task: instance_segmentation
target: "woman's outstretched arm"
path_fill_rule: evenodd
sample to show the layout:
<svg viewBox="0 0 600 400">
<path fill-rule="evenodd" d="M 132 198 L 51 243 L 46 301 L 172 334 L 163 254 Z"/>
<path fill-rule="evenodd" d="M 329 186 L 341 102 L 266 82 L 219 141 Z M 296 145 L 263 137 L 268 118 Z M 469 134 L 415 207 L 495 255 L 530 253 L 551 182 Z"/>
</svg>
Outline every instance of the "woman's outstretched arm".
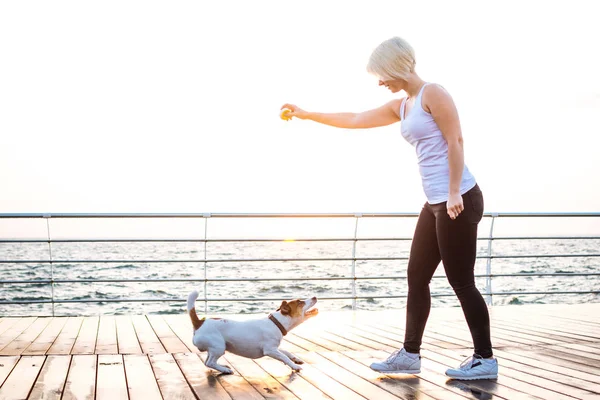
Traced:
<svg viewBox="0 0 600 400">
<path fill-rule="evenodd" d="M 304 110 L 293 104 L 284 104 L 280 109 L 288 109 L 291 111 L 285 115 L 289 117 L 295 117 L 314 121 L 323 124 L 340 128 L 357 129 L 371 128 L 385 126 L 400 121 L 399 112 L 400 106 L 402 99 L 395 99 L 377 108 L 359 113 L 325 113 L 309 112 Z"/>
</svg>

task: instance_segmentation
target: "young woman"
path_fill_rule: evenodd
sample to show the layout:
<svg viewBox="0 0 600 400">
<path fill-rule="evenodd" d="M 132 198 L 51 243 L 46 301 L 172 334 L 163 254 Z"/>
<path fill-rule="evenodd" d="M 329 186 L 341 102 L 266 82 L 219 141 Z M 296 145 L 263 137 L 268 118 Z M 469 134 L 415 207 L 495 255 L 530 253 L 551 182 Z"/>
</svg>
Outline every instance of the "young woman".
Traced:
<svg viewBox="0 0 600 400">
<path fill-rule="evenodd" d="M 483 215 L 483 197 L 474 177 L 464 163 L 463 140 L 457 110 L 449 93 L 439 85 L 425 82 L 415 72 L 415 57 L 413 48 L 402 38 L 395 37 L 381 43 L 372 53 L 367 68 L 368 72 L 378 77 L 380 86 L 386 86 L 392 93 L 407 92 L 407 97 L 393 100 L 378 108 L 360 113 L 326 113 L 308 112 L 291 103 L 281 106 L 290 110 L 288 116 L 342 128 L 370 128 L 384 126 L 401 121 L 401 134 L 416 150 L 423 187 L 427 200 L 419 216 L 412 243 L 408 266 L 408 292 L 405 339 L 403 348 L 394 352 L 384 361 L 371 364 L 371 369 L 385 373 L 419 373 L 421 365 L 420 347 L 431 304 L 429 283 L 441 260 L 448 279 L 460 302 L 474 342 L 474 355 L 465 360 L 457 369 L 448 369 L 445 374 L 456 379 L 497 379 L 498 365 L 492 351 L 488 309 L 474 282 L 474 267 L 476 255 L 477 226 Z"/>
</svg>

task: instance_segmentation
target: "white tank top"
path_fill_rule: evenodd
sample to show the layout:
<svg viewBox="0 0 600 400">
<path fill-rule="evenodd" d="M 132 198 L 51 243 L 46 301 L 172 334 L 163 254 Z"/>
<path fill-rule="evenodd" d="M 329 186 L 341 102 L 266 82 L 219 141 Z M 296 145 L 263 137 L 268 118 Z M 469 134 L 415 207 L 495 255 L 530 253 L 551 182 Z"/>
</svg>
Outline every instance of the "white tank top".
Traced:
<svg viewBox="0 0 600 400">
<path fill-rule="evenodd" d="M 432 115 L 422 108 L 422 95 L 426 82 L 419 92 L 412 107 L 405 117 L 405 111 L 406 97 L 402 102 L 400 110 L 401 126 L 401 134 L 409 143 L 415 147 L 423 188 L 429 204 L 436 204 L 448 201 L 449 184 L 448 145 Z M 475 186 L 476 181 L 465 164 L 460 185 L 460 194 L 462 195 Z"/>
</svg>

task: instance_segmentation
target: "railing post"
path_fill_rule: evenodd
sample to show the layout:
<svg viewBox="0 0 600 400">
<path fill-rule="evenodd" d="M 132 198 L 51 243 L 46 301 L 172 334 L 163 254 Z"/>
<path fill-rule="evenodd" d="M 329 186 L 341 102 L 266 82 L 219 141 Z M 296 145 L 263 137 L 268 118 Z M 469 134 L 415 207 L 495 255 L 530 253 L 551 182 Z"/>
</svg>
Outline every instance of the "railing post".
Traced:
<svg viewBox="0 0 600 400">
<path fill-rule="evenodd" d="M 352 311 L 356 310 L 356 274 L 355 270 L 356 264 L 356 256 L 357 234 L 359 218 L 362 217 L 362 214 L 355 214 L 355 223 L 354 238 L 352 252 L 352 262 L 351 275 L 352 279 L 351 283 L 352 291 Z"/>
<path fill-rule="evenodd" d="M 208 314 L 207 285 L 207 235 L 208 219 L 211 215 L 207 213 L 203 215 L 205 223 L 204 238 L 204 260 L 203 264 L 204 274 L 204 310 L 205 316 Z"/>
<path fill-rule="evenodd" d="M 491 260 L 492 250 L 493 232 L 495 219 L 498 215 L 498 213 L 492 213 L 492 219 L 488 239 L 487 257 L 486 272 L 486 305 L 493 305 L 492 293 L 491 270 L 491 266 L 492 258 Z"/>
<path fill-rule="evenodd" d="M 54 279 L 53 262 L 51 242 L 50 223 L 49 223 L 51 216 L 50 214 L 46 214 L 42 217 L 46 219 L 47 227 L 48 248 L 49 254 L 49 259 L 51 271 L 51 301 L 52 315 L 54 318 L 55 314 L 54 291 Z"/>
</svg>

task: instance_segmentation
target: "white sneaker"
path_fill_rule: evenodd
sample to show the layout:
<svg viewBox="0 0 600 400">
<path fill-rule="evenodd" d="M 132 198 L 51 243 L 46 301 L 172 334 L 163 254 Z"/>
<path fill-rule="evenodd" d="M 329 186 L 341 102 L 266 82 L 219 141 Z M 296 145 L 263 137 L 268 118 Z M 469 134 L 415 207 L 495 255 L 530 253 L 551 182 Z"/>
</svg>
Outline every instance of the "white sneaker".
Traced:
<svg viewBox="0 0 600 400">
<path fill-rule="evenodd" d="M 414 358 L 408 355 L 408 353 L 403 349 L 393 352 L 384 362 L 378 362 L 370 364 L 370 368 L 376 371 L 384 373 L 402 373 L 415 374 L 421 372 L 421 356 Z"/>
<path fill-rule="evenodd" d="M 474 355 L 464 360 L 460 365 L 458 369 L 449 369 L 446 371 L 446 375 L 454 379 L 461 380 L 492 379 L 496 379 L 498 376 L 498 363 L 496 359 L 485 359 L 475 353 Z"/>
</svg>

